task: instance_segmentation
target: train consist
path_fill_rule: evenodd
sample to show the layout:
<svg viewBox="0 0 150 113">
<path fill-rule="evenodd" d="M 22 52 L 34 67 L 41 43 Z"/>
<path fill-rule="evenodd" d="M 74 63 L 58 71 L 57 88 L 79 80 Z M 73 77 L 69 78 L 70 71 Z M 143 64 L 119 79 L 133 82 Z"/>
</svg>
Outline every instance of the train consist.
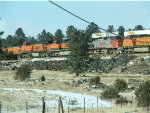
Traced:
<svg viewBox="0 0 150 113">
<path fill-rule="evenodd" d="M 20 47 L 11 47 L 3 49 L 4 52 L 9 53 L 16 55 L 17 55 L 22 58 L 35 57 L 40 57 L 55 56 L 60 56 L 60 55 L 62 56 L 69 55 L 68 46 L 65 42 L 64 44 L 36 44 L 28 45 L 24 45 Z"/>
<path fill-rule="evenodd" d="M 91 37 L 91 42 L 89 45 L 89 53 L 92 53 L 90 54 L 97 52 L 102 53 L 100 52 L 105 51 L 110 54 L 118 52 L 120 53 L 124 52 L 131 53 L 137 48 L 147 48 L 150 53 L 150 30 L 139 30 L 137 31 L 132 31 L 124 32 L 124 36 L 126 37 L 120 37 L 118 36 L 118 32 L 114 32 L 113 34 L 107 33 L 93 33 Z M 62 56 L 69 55 L 69 53 L 70 53 L 67 43 L 62 44 L 40 44 L 24 45 L 20 47 L 11 47 L 3 49 L 3 51 L 7 53 L 11 53 L 19 56 L 23 58 L 30 57 L 37 57 L 56 56 Z"/>
</svg>

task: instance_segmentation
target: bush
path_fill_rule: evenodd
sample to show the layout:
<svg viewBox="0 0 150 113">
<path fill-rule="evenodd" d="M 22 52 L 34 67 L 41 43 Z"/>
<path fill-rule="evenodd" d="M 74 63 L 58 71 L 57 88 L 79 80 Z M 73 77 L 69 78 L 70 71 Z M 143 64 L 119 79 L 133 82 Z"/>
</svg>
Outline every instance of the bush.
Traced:
<svg viewBox="0 0 150 113">
<path fill-rule="evenodd" d="M 119 91 L 115 89 L 115 88 L 111 86 L 112 87 L 110 87 L 102 92 L 101 95 L 102 98 L 105 99 L 114 99 L 119 97 Z"/>
<path fill-rule="evenodd" d="M 119 91 L 125 91 L 128 87 L 127 83 L 125 83 L 127 82 L 122 79 L 117 79 L 115 82 L 114 87 Z"/>
<path fill-rule="evenodd" d="M 128 83 L 131 84 L 136 83 L 140 83 L 144 81 L 140 79 L 134 79 L 130 78 L 129 80 L 128 78 Z"/>
<path fill-rule="evenodd" d="M 128 104 L 128 102 L 127 98 L 121 97 L 118 98 L 118 100 L 117 98 L 115 103 L 118 104 Z"/>
<path fill-rule="evenodd" d="M 100 83 L 100 77 L 98 76 L 91 78 L 89 82 L 90 82 L 91 85 L 96 85 Z"/>
<path fill-rule="evenodd" d="M 149 80 L 145 82 L 144 81 L 141 85 L 140 83 L 139 89 L 138 87 L 135 92 L 136 98 L 138 102 L 138 105 L 144 107 L 149 107 L 150 105 L 150 80 Z"/>
<path fill-rule="evenodd" d="M 7 53 L 0 51 L 0 60 L 17 60 L 18 56 L 11 53 Z"/>
<path fill-rule="evenodd" d="M 45 76 L 43 74 L 41 77 L 41 81 L 45 81 Z"/>
<path fill-rule="evenodd" d="M 29 78 L 30 78 L 31 69 L 30 65 L 24 64 L 18 68 L 17 69 L 15 79 L 19 79 L 19 80 L 23 81 Z"/>
</svg>

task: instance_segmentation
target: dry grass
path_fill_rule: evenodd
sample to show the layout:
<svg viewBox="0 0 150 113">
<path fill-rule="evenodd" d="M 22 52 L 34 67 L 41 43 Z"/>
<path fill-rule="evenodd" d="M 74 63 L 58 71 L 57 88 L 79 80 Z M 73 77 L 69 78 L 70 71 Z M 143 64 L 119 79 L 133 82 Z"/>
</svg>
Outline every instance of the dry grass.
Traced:
<svg viewBox="0 0 150 113">
<path fill-rule="evenodd" d="M 71 81 L 77 78 L 78 77 L 74 77 L 74 75 L 67 72 L 45 71 L 47 70 L 39 71 L 35 71 L 34 69 L 31 74 L 31 81 L 25 81 L 23 82 L 14 80 L 13 77 L 15 75 L 15 71 L 0 71 L 0 88 L 15 88 L 38 89 L 58 89 L 72 92 L 85 93 L 99 96 L 101 91 L 101 90 L 94 89 L 90 91 L 91 90 L 84 89 L 81 87 L 74 87 L 70 85 Z M 34 92 L 28 92 L 30 93 L 26 94 L 23 92 L 13 92 L 13 93 L 8 91 L 0 90 L 0 101 L 2 101 L 3 107 L 4 107 L 9 110 L 18 109 L 16 110 L 21 110 L 25 108 L 26 101 L 28 101 L 30 108 L 41 108 L 41 104 L 36 101 L 40 101 L 42 96 L 49 100 L 55 98 L 57 98 L 57 95 L 53 96 L 44 94 L 38 95 Z M 147 76 L 128 75 L 112 74 L 86 73 L 84 74 L 88 77 L 96 76 L 100 76 L 101 78 L 101 82 L 112 85 L 117 78 L 125 79 L 128 83 L 128 81 L 132 82 L 131 81 L 130 79 L 142 81 L 149 79 L 149 77 Z M 134 98 L 134 102 L 131 108 L 131 104 L 125 105 L 121 108 L 121 106 L 120 105 L 116 106 L 115 104 L 110 108 L 99 108 L 98 112 L 101 113 L 120 113 L 136 111 L 135 113 L 146 113 L 145 109 L 140 108 L 136 106 L 136 102 Z M 129 92 L 121 93 L 124 97 L 126 97 L 131 100 L 133 95 L 133 99 L 134 97 L 135 99 L 134 90 L 133 92 Z M 86 108 L 86 113 L 97 113 L 97 110 L 93 108 L 94 109 L 90 108 L 91 109 Z M 71 110 L 71 112 L 69 113 L 84 113 L 83 109 L 74 109 L 76 110 Z M 46 78 L 46 82 L 39 82 L 40 78 L 43 74 Z M 129 84 L 133 84 L 135 83 L 131 83 Z"/>
</svg>

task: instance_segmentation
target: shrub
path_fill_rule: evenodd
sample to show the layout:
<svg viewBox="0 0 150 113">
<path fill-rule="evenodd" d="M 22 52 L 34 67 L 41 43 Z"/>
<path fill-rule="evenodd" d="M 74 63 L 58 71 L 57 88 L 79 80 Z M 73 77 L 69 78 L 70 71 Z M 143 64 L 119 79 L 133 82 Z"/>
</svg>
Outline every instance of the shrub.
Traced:
<svg viewBox="0 0 150 113">
<path fill-rule="evenodd" d="M 17 68 L 15 79 L 19 79 L 19 80 L 23 81 L 29 78 L 30 78 L 31 69 L 30 65 L 24 64 L 22 65 L 21 66 Z"/>
<path fill-rule="evenodd" d="M 125 83 L 127 82 L 122 79 L 117 79 L 115 82 L 114 87 L 119 91 L 125 91 L 128 87 L 127 83 Z"/>
<path fill-rule="evenodd" d="M 128 83 L 132 84 L 135 83 L 140 83 L 144 81 L 140 79 L 134 79 L 130 78 L 129 80 L 128 78 Z"/>
<path fill-rule="evenodd" d="M 146 107 L 150 106 L 150 80 L 149 80 L 147 81 L 146 81 L 139 85 L 139 88 L 136 89 L 135 93 L 137 101 L 139 106 Z"/>
<path fill-rule="evenodd" d="M 0 52 L 0 60 L 17 60 L 18 57 L 16 57 L 18 56 L 11 53 L 8 53 Z"/>
<path fill-rule="evenodd" d="M 119 91 L 115 89 L 115 88 L 111 86 L 112 87 L 110 87 L 102 92 L 101 95 L 102 98 L 105 99 L 114 99 L 119 97 Z"/>
<path fill-rule="evenodd" d="M 118 97 L 120 98 L 117 98 L 115 103 L 118 104 L 128 104 L 128 102 L 127 98 L 122 97 Z"/>
<path fill-rule="evenodd" d="M 91 85 L 96 85 L 100 83 L 100 77 L 98 76 L 91 78 L 89 82 L 90 82 Z"/>
<path fill-rule="evenodd" d="M 41 81 L 45 81 L 45 76 L 43 74 L 41 77 Z"/>
</svg>

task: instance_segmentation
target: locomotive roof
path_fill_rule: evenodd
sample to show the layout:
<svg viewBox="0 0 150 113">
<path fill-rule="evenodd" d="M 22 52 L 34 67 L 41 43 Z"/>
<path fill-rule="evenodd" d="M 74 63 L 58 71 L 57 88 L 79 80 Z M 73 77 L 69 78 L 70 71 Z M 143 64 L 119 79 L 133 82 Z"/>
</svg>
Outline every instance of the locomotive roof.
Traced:
<svg viewBox="0 0 150 113">
<path fill-rule="evenodd" d="M 114 34 L 111 34 L 111 33 L 93 33 L 91 38 L 100 38 L 100 37 L 112 37 L 112 36 L 117 36 L 118 35 L 118 32 L 113 32 Z M 116 34 L 116 35 L 115 35 Z"/>
<path fill-rule="evenodd" d="M 136 35 L 146 35 L 144 34 L 149 35 L 150 35 L 150 30 L 139 30 L 135 31 L 128 31 L 124 32 L 124 36 L 127 37 L 125 36 Z"/>
</svg>

